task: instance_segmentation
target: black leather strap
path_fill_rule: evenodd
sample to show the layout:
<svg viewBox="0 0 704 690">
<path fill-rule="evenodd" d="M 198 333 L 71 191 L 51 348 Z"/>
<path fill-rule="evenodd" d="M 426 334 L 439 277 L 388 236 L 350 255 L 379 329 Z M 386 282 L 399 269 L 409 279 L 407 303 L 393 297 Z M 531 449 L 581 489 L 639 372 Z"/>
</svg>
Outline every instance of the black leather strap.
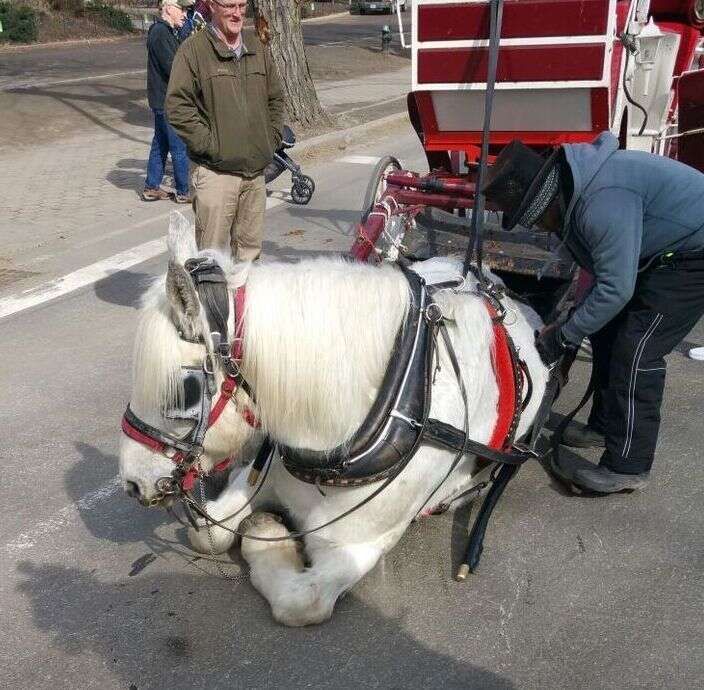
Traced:
<svg viewBox="0 0 704 690">
<path fill-rule="evenodd" d="M 191 442 L 179 439 L 148 424 L 136 416 L 128 405 L 124 414 L 124 417 L 128 424 L 144 435 L 165 445 L 186 453 L 190 452 L 193 446 Z"/>
<path fill-rule="evenodd" d="M 280 451 L 287 468 L 308 481 L 314 481 L 313 477 L 327 479 L 343 475 L 350 479 L 377 476 L 399 461 L 413 446 L 421 430 L 403 419 L 416 421 L 422 419 L 426 386 L 425 373 L 430 338 L 428 325 L 424 318 L 425 290 L 423 279 L 411 271 L 405 271 L 412 294 L 412 307 L 406 323 L 400 328 L 378 396 L 364 421 L 350 443 L 342 445 L 328 451 L 316 451 L 280 446 Z M 364 454 L 376 441 L 390 420 L 391 421 L 384 438 L 372 455 Z M 390 417 L 405 381 L 405 389 L 398 411 L 402 417 Z M 409 362 L 409 367 L 397 364 Z"/>
</svg>

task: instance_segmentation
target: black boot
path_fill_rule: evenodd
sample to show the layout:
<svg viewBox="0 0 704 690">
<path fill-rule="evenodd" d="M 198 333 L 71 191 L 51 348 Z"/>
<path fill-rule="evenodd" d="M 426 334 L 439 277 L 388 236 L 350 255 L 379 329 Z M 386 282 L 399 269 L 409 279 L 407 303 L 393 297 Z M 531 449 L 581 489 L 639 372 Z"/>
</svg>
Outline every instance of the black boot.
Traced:
<svg viewBox="0 0 704 690">
<path fill-rule="evenodd" d="M 567 456 L 561 455 L 558 462 L 554 456 L 550 459 L 552 471 L 562 479 L 582 490 L 597 493 L 607 494 L 644 488 L 648 483 L 650 476 L 649 472 L 638 474 L 628 474 L 618 473 L 602 465 L 595 465 L 577 456 Z"/>
<path fill-rule="evenodd" d="M 601 448 L 605 447 L 605 439 L 604 434 L 587 425 L 575 421 L 571 421 L 566 428 L 561 439 L 561 444 L 566 446 L 580 448 L 587 448 L 594 447 Z"/>
</svg>

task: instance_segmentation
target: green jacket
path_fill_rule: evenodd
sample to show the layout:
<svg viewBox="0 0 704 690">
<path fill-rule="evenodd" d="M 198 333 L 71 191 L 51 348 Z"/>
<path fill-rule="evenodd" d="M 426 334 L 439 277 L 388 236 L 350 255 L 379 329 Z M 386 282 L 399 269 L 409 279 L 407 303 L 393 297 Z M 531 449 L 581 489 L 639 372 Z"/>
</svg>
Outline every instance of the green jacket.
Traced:
<svg viewBox="0 0 704 690">
<path fill-rule="evenodd" d="M 191 159 L 216 171 L 235 173 L 248 177 L 256 177 L 271 162 L 273 153 L 281 141 L 284 105 L 279 76 L 268 51 L 253 33 L 244 35 L 245 49 L 239 59 L 208 29 L 194 33 L 181 45 L 174 58 L 165 101 L 166 118 L 186 144 Z"/>
</svg>

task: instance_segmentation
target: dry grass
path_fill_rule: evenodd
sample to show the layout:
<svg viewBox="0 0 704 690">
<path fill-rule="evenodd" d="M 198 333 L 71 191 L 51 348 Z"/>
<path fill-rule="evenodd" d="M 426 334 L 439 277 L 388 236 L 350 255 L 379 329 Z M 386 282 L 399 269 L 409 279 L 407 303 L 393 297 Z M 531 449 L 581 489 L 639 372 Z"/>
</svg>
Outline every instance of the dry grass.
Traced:
<svg viewBox="0 0 704 690">
<path fill-rule="evenodd" d="M 39 42 L 43 43 L 77 39 L 87 39 L 108 37 L 121 35 L 121 33 L 105 25 L 86 18 L 67 15 L 63 13 L 55 12 L 54 13 L 41 16 L 39 26 Z"/>
<path fill-rule="evenodd" d="M 120 32 L 92 18 L 75 15 L 83 6 L 83 0 L 10 0 L 13 4 L 30 6 L 38 13 L 38 43 L 46 43 L 78 39 L 91 39 L 120 36 Z M 100 0 L 105 4 L 112 4 L 119 7 L 134 5 L 157 5 L 159 0 L 133 0 L 126 2 L 119 2 L 111 0 Z M 9 47 L 6 43 L 0 41 L 0 46 Z"/>
</svg>

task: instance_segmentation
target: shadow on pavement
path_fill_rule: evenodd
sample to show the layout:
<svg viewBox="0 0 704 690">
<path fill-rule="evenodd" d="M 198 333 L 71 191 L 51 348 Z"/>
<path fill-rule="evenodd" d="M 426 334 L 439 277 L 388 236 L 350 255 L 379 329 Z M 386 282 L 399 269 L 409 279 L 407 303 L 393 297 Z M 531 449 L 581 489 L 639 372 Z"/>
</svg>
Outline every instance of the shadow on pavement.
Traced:
<svg viewBox="0 0 704 690">
<path fill-rule="evenodd" d="M 138 309 L 141 297 L 155 279 L 153 275 L 125 270 L 116 272 L 95 283 L 93 287 L 95 295 L 101 300 L 108 303 Z"/>
<path fill-rule="evenodd" d="M 353 237 L 360 219 L 360 210 L 352 210 L 334 209 L 324 210 L 300 206 L 291 205 L 287 208 L 288 213 L 292 218 L 307 221 L 312 225 L 327 231 L 332 231 L 344 236 Z"/>
<path fill-rule="evenodd" d="M 113 170 L 110 170 L 106 176 L 106 180 L 118 188 L 132 190 L 137 194 L 144 188 L 146 177 L 147 159 L 140 159 L 128 158 L 117 161 Z M 167 166 L 167 174 L 171 174 L 170 157 Z"/>
<path fill-rule="evenodd" d="M 72 110 L 83 119 L 120 138 L 149 146 L 152 141 L 133 136 L 114 126 L 103 115 L 103 111 L 118 111 L 117 121 L 132 126 L 149 127 L 153 125 L 152 113 L 144 103 L 145 87 L 131 88 L 106 83 L 92 82 L 88 91 L 78 88 L 65 90 L 52 86 L 8 89 L 4 92 L 21 96 L 29 96 L 49 98 Z"/>
<path fill-rule="evenodd" d="M 91 571 L 24 561 L 17 565 L 22 581 L 17 587 L 32 611 L 34 625 L 47 636 L 41 665 L 23 665 L 17 672 L 24 688 L 49 676 L 65 687 L 84 684 L 85 674 L 100 669 L 102 687 L 112 686 L 111 676 L 124 688 L 303 688 L 427 687 L 509 689 L 515 686 L 498 675 L 431 650 L 402 629 L 403 620 L 386 617 L 351 595 L 340 602 L 331 622 L 311 628 L 287 629 L 273 623 L 267 603 L 247 584 L 183 573 L 171 574 L 143 571 L 128 579 L 97 569 Z"/>
<path fill-rule="evenodd" d="M 279 261 L 290 262 L 298 261 L 302 259 L 320 256 L 329 256 L 339 254 L 339 251 L 312 250 L 300 249 L 302 250 L 294 249 L 288 246 L 283 246 L 275 242 L 264 240 L 262 244 L 262 252 L 264 256 L 264 261 L 271 259 Z"/>
<path fill-rule="evenodd" d="M 82 458 L 71 465 L 64 475 L 64 484 L 67 495 L 74 501 L 82 522 L 91 534 L 98 539 L 105 540 L 118 544 L 146 542 L 145 535 L 152 534 L 159 526 L 172 523 L 173 519 L 166 511 L 143 508 L 125 494 L 120 486 L 96 503 L 85 501 L 86 492 L 96 484 L 96 472 L 100 470 L 104 482 L 111 480 L 118 472 L 118 456 L 106 453 L 93 445 L 78 442 L 74 445 Z M 116 422 L 116 435 L 119 430 L 119 418 Z"/>
</svg>

